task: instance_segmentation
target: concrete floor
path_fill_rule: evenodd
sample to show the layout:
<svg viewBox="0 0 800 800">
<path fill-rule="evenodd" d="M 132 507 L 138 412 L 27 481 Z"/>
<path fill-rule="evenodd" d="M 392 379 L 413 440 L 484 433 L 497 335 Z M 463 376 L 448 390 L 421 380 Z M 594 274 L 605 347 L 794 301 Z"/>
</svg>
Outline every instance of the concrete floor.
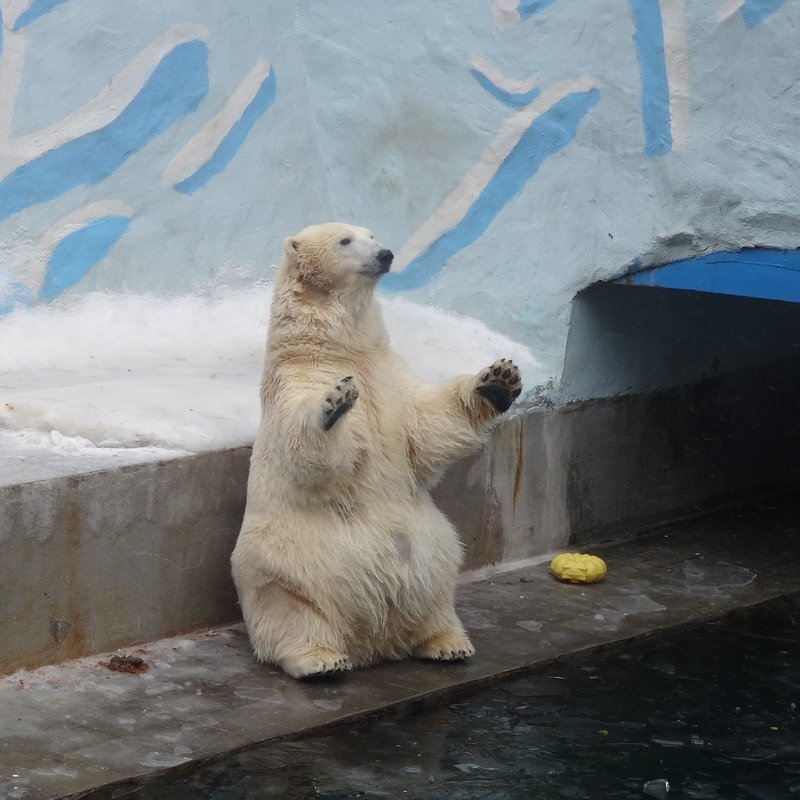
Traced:
<svg viewBox="0 0 800 800">
<path fill-rule="evenodd" d="M 280 736 L 295 734 L 414 702 L 439 702 L 452 694 L 572 653 L 710 618 L 800 590 L 800 500 L 715 516 L 642 536 L 630 542 L 592 550 L 606 558 L 609 570 L 604 582 L 589 586 L 561 584 L 549 576 L 546 561 L 461 585 L 458 606 L 479 652 L 466 664 L 443 666 L 411 661 L 380 666 L 317 683 L 298 683 L 254 662 L 241 626 L 227 626 L 180 638 L 166 639 L 126 651 L 144 659 L 150 668 L 140 676 L 112 672 L 105 666 L 110 656 L 91 657 L 0 678 L 0 798 L 69 798 L 104 786 L 91 797 L 120 797 L 126 785 L 174 769 L 187 769 L 197 761 Z"/>
</svg>

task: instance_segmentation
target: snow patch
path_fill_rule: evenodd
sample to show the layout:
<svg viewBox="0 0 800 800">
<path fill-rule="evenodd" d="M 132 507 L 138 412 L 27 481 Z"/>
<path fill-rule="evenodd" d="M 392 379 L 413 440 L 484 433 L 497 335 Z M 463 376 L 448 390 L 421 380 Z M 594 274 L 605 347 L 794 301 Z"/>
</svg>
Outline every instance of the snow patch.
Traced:
<svg viewBox="0 0 800 800">
<path fill-rule="evenodd" d="M 251 443 L 259 418 L 258 390 L 271 297 L 271 285 L 261 284 L 247 289 L 224 287 L 209 292 L 173 297 L 93 293 L 51 305 L 16 309 L 0 320 L 0 430 L 23 432 L 29 445 L 75 452 L 100 448 L 158 448 L 194 452 Z M 520 365 L 527 388 L 547 379 L 541 366 L 528 348 L 488 328 L 484 322 L 399 298 L 381 300 L 393 346 L 420 378 L 435 383 L 459 374 L 476 372 L 499 357 L 510 357 Z"/>
</svg>

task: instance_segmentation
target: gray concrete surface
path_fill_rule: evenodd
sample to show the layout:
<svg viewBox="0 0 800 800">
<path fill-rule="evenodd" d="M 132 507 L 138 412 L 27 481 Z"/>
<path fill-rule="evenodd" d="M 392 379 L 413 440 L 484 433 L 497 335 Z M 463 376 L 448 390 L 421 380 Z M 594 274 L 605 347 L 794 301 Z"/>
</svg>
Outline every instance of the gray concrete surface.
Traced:
<svg viewBox="0 0 800 800">
<path fill-rule="evenodd" d="M 436 493 L 437 501 L 460 529 L 467 545 L 467 568 L 531 557 L 572 543 L 609 539 L 763 497 L 794 491 L 800 484 L 800 428 L 795 421 L 800 400 L 800 362 L 783 362 L 742 369 L 700 382 L 644 394 L 627 394 L 557 405 L 510 418 L 497 428 L 481 455 L 452 469 Z"/>
<path fill-rule="evenodd" d="M 39 665 L 236 619 L 238 610 L 229 571 L 229 557 L 243 514 L 249 451 L 248 447 L 163 462 L 150 463 L 0 488 L 0 674 L 24 665 Z"/>
<path fill-rule="evenodd" d="M 600 550 L 610 569 L 604 582 L 590 586 L 562 584 L 549 576 L 546 562 L 461 585 L 459 609 L 476 645 L 478 654 L 467 663 L 446 666 L 412 661 L 382 665 L 322 682 L 299 683 L 254 662 L 241 626 L 224 626 L 187 636 L 154 642 L 134 650 L 150 667 L 140 676 L 108 671 L 108 655 L 13 674 L 0 679 L 0 797 L 16 800 L 84 796 L 98 799 L 122 796 L 126 785 L 175 769 L 185 769 L 200 760 L 278 736 L 300 733 L 386 709 L 423 701 L 436 703 L 456 692 L 574 653 L 709 618 L 800 590 L 800 499 L 790 504 L 725 513 L 647 535 Z"/>
</svg>

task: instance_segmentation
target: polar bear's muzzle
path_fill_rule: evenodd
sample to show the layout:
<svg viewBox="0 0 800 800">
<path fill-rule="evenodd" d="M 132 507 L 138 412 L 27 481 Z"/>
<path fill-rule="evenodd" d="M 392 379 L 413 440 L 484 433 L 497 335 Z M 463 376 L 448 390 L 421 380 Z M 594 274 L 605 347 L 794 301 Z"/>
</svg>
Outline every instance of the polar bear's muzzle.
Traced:
<svg viewBox="0 0 800 800">
<path fill-rule="evenodd" d="M 364 266 L 361 271 L 363 274 L 371 276 L 380 276 L 389 272 L 394 256 L 390 250 L 386 249 L 381 249 L 376 255 L 372 263 Z"/>
</svg>

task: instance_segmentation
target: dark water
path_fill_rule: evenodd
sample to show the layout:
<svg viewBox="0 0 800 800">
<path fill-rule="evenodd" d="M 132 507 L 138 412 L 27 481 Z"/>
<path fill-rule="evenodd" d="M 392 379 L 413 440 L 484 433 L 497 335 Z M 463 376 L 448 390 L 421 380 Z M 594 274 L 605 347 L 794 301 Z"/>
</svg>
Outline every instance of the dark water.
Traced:
<svg viewBox="0 0 800 800">
<path fill-rule="evenodd" d="M 756 798 L 760 800 L 800 799 L 800 600 L 794 599 L 731 617 L 722 622 L 612 652 L 583 656 L 523 678 L 510 680 L 458 702 L 401 716 L 386 717 L 303 739 L 269 745 L 217 761 L 171 783 L 151 786 L 126 796 L 144 800 L 249 800 L 257 798 L 443 798 L 453 800 L 648 798 Z"/>
</svg>

